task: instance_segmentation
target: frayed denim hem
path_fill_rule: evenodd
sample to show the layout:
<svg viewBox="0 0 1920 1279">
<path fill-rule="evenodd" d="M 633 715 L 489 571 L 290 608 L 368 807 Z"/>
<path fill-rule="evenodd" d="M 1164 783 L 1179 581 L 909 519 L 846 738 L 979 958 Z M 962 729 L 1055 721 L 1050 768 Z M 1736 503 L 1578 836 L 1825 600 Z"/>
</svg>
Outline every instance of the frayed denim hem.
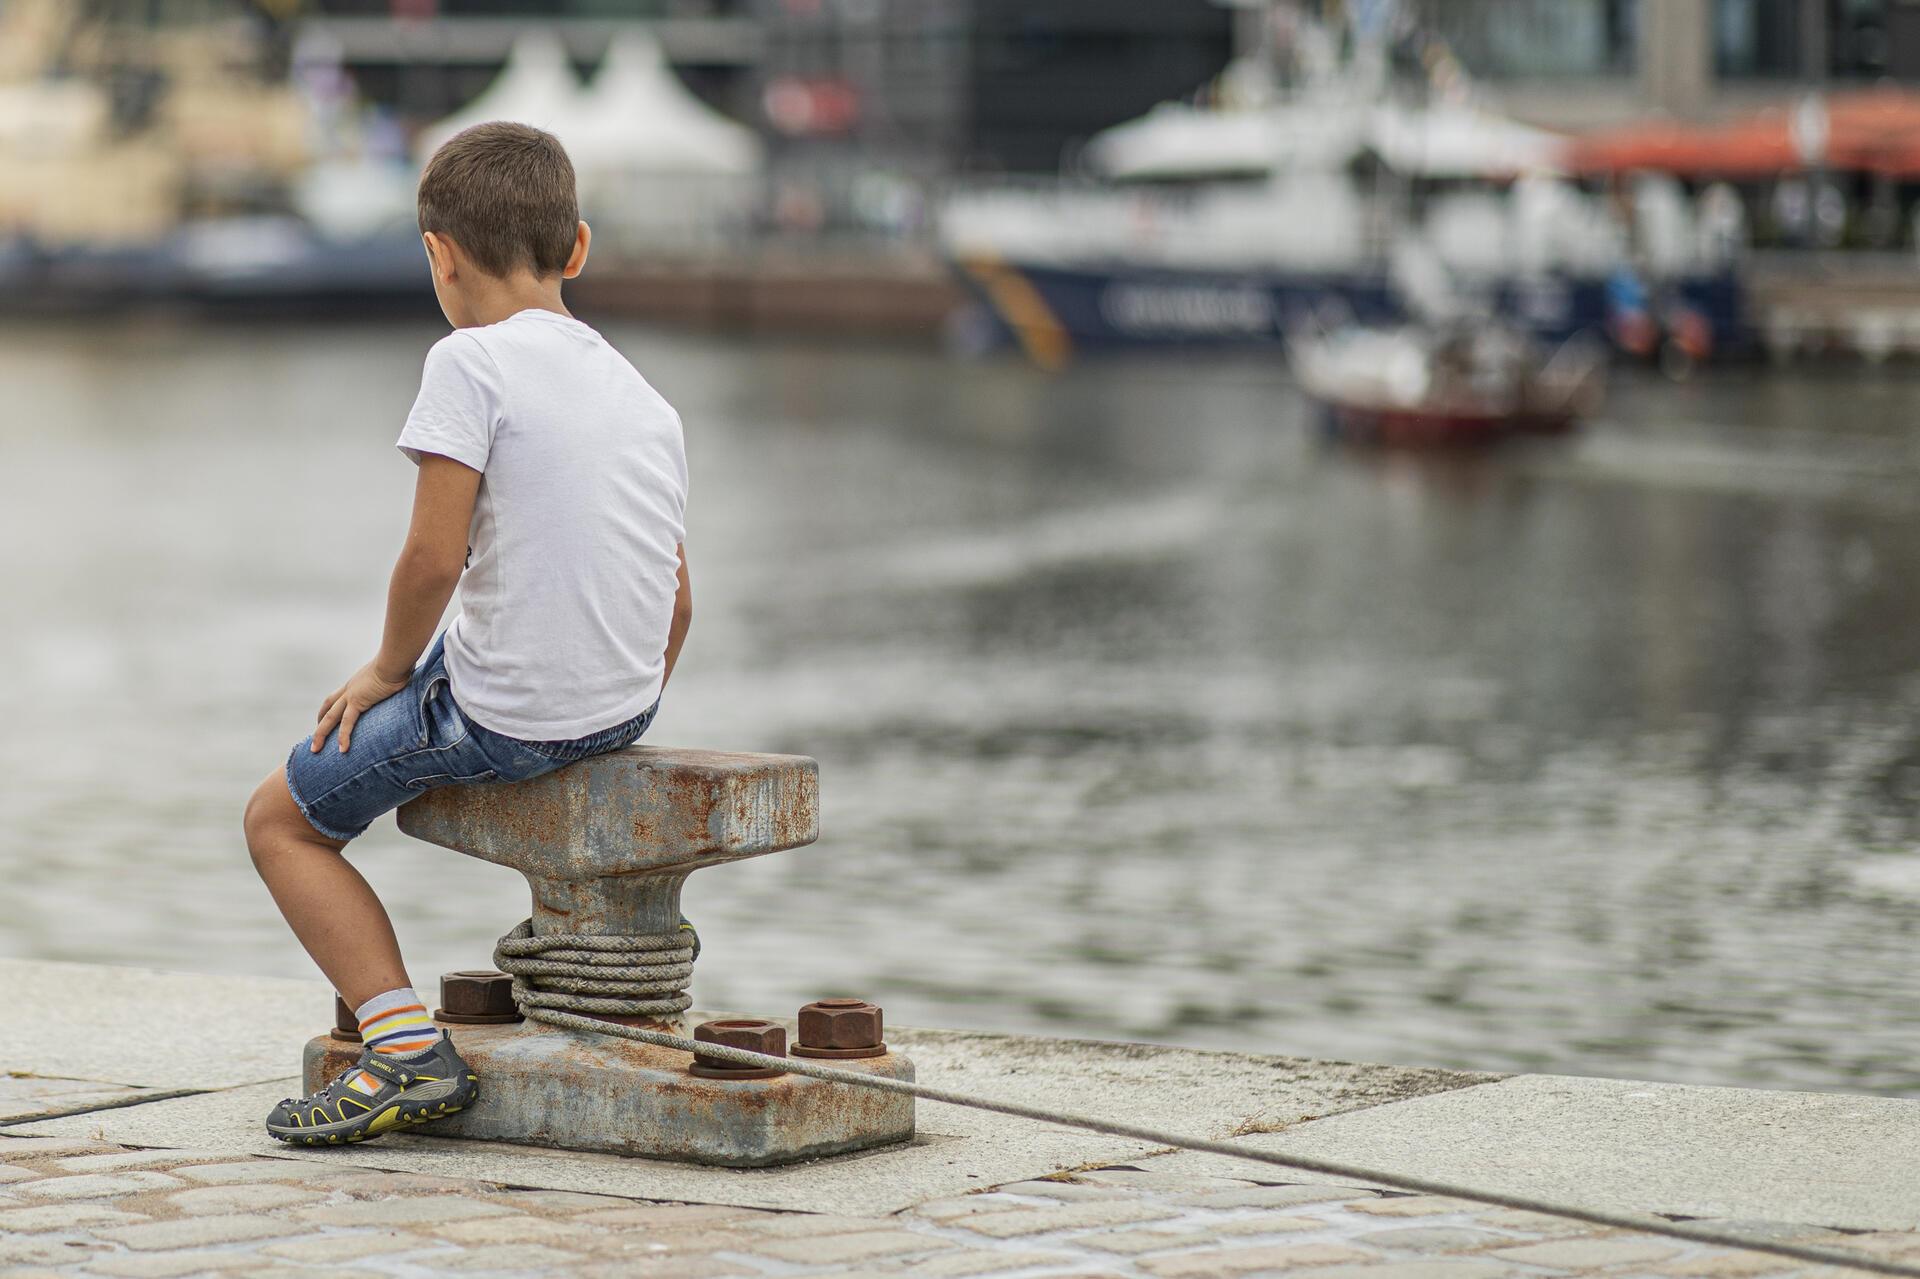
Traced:
<svg viewBox="0 0 1920 1279">
<path fill-rule="evenodd" d="M 289 752 L 284 771 L 288 792 L 303 817 L 315 831 L 327 838 L 344 843 L 350 842 L 370 828 L 365 826 L 350 834 L 331 829 L 316 819 L 309 810 L 309 805 L 299 794 L 293 779 L 293 761 L 295 752 L 307 748 L 310 738 L 296 744 Z"/>
</svg>

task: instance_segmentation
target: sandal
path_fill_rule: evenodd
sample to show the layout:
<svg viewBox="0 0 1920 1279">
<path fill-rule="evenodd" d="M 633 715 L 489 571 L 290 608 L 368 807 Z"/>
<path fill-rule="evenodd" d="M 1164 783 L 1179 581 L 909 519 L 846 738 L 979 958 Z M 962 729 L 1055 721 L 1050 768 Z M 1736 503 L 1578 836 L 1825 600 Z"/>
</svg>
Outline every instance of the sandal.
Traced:
<svg viewBox="0 0 1920 1279">
<path fill-rule="evenodd" d="M 454 1049 L 451 1039 L 443 1034 L 439 1044 L 421 1056 L 403 1059 L 366 1050 L 353 1067 L 320 1091 L 302 1099 L 284 1099 L 265 1120 L 268 1133 L 281 1141 L 309 1146 L 358 1142 L 373 1138 L 397 1126 L 427 1122 L 461 1111 L 478 1097 L 478 1078 Z M 348 1084 L 361 1071 L 381 1085 L 370 1095 Z"/>
</svg>

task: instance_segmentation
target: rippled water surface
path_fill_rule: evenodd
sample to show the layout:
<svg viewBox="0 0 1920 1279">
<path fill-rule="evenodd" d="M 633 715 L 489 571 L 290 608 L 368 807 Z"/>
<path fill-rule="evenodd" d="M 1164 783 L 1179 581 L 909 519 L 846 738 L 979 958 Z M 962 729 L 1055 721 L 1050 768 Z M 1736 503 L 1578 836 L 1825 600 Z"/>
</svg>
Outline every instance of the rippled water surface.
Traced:
<svg viewBox="0 0 1920 1279">
<path fill-rule="evenodd" d="M 652 741 L 813 753 L 823 765 L 823 837 L 815 848 L 696 875 L 687 900 L 709 946 L 695 984 L 700 1005 L 777 1012 L 824 993 L 865 993 L 898 1021 L 1149 1039 L 1321 1056 L 1785 1086 L 1913 1091 L 1920 1035 L 1920 633 L 1919 380 L 1893 373 L 1728 371 L 1681 386 L 1628 378 L 1601 424 L 1570 444 L 1453 460 L 1358 457 L 1320 446 L 1284 373 L 1267 359 L 1087 365 L 1061 378 L 913 352 L 706 340 L 616 328 L 614 338 L 684 412 L 694 473 L 695 633 Z M 386 573 L 404 527 L 412 470 L 391 447 L 433 328 L 190 327 L 156 324 L 0 329 L 0 953 L 276 975 L 311 972 L 248 867 L 237 829 L 243 798 L 377 639 Z M 526 909 L 517 876 L 402 839 L 385 821 L 352 854 L 393 906 L 418 979 L 486 962 L 492 940 Z"/>
</svg>

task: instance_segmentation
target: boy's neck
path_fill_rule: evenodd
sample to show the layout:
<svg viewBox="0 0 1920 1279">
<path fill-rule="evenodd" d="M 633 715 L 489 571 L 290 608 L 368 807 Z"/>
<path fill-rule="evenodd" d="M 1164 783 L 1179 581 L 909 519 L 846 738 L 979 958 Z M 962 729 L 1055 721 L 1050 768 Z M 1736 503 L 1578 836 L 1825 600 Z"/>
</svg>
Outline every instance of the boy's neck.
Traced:
<svg viewBox="0 0 1920 1279">
<path fill-rule="evenodd" d="M 499 323 L 524 310 L 545 310 L 572 317 L 561 299 L 561 275 L 542 277 L 523 272 L 510 277 L 492 277 L 477 274 L 469 279 L 463 292 L 467 323 L 458 327 L 479 327 Z"/>
</svg>

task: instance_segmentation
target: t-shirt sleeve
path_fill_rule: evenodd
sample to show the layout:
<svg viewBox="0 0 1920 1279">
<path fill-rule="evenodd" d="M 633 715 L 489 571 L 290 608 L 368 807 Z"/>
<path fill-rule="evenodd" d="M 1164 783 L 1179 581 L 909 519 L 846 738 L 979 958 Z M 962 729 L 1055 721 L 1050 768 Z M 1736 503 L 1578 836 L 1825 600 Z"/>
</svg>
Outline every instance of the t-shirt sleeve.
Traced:
<svg viewBox="0 0 1920 1279">
<path fill-rule="evenodd" d="M 422 452 L 443 455 L 478 471 L 484 472 L 500 417 L 500 382 L 497 368 L 479 340 L 457 331 L 438 341 L 428 353 L 418 394 L 397 441 L 398 448 L 418 465 Z"/>
</svg>

